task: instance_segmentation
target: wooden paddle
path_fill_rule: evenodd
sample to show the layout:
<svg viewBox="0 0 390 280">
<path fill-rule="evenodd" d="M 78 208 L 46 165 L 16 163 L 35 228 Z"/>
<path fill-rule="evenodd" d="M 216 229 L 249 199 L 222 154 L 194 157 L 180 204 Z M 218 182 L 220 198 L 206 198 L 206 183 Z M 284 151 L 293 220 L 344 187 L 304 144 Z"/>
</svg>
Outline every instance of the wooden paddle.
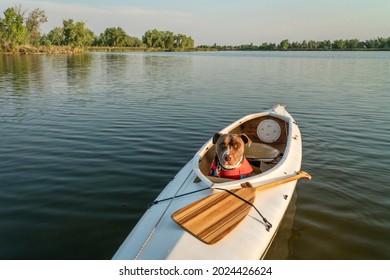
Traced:
<svg viewBox="0 0 390 280">
<path fill-rule="evenodd" d="M 303 178 L 311 179 L 310 175 L 302 170 L 297 173 L 276 181 L 253 188 L 243 188 L 231 190 L 228 192 L 219 192 L 194 202 L 184 207 L 177 211 L 172 215 L 172 219 L 188 232 L 206 244 L 214 244 L 223 238 L 237 226 L 247 215 L 251 209 L 251 205 L 254 201 L 256 191 L 264 190 L 270 188 Z"/>
</svg>

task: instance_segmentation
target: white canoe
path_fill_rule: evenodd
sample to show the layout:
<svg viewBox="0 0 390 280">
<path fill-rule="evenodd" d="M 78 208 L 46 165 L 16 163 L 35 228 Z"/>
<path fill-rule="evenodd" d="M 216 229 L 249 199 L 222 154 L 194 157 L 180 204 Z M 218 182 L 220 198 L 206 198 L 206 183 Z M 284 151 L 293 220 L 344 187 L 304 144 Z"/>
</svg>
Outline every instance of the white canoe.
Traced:
<svg viewBox="0 0 390 280">
<path fill-rule="evenodd" d="M 265 112 L 246 116 L 223 129 L 220 133 L 245 133 L 252 141 L 252 145 L 245 150 L 245 155 L 254 167 L 254 176 L 238 180 L 230 180 L 207 176 L 211 162 L 214 157 L 215 148 L 211 139 L 197 152 L 192 160 L 186 164 L 160 194 L 143 216 L 114 255 L 112 259 L 236 259 L 243 260 L 264 258 L 277 232 L 294 192 L 297 181 L 290 182 L 271 188 L 257 192 L 254 204 L 257 209 L 272 225 L 268 230 L 256 210 L 252 209 L 240 224 L 224 238 L 213 245 L 209 245 L 200 241 L 173 221 L 171 217 L 173 213 L 191 203 L 219 191 L 214 188 L 237 189 L 244 183 L 249 182 L 255 187 L 278 180 L 292 174 L 300 170 L 302 157 L 302 145 L 300 131 L 295 121 L 282 105 L 278 105 Z"/>
</svg>

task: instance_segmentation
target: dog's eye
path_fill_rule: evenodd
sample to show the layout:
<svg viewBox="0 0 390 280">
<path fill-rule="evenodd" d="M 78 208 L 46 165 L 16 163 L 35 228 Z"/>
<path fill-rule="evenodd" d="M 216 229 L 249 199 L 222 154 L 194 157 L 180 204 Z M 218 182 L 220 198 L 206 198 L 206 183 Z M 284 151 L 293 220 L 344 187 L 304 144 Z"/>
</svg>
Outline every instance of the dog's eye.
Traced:
<svg viewBox="0 0 390 280">
<path fill-rule="evenodd" d="M 234 143 L 233 147 L 236 149 L 239 149 L 240 148 L 240 144 L 238 143 Z"/>
</svg>

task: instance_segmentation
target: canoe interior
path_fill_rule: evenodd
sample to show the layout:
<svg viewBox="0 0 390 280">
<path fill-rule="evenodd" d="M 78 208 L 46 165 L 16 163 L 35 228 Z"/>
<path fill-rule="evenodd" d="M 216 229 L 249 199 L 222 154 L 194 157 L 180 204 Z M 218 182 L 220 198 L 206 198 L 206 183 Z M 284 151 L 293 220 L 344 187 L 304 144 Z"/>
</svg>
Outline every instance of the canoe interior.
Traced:
<svg viewBox="0 0 390 280">
<path fill-rule="evenodd" d="M 275 165 L 281 157 L 276 158 L 272 163 L 263 163 L 250 160 L 252 158 L 268 158 L 267 152 L 264 148 L 264 144 L 276 149 L 283 155 L 287 144 L 289 126 L 287 122 L 281 119 L 267 115 L 265 116 L 258 117 L 239 124 L 228 132 L 230 133 L 237 134 L 241 134 L 245 133 L 250 139 L 252 142 L 251 147 L 245 146 L 245 155 L 253 167 L 253 176 L 261 173 L 264 165 L 268 165 L 271 167 Z M 272 143 L 265 143 L 257 136 L 257 129 L 261 121 L 271 119 L 276 121 L 280 125 L 281 131 L 280 137 Z M 227 179 L 209 176 L 208 175 L 211 164 L 215 156 L 215 145 L 212 145 L 210 149 L 206 152 L 199 162 L 199 169 L 210 181 L 215 182 L 229 181 L 231 179 Z"/>
</svg>

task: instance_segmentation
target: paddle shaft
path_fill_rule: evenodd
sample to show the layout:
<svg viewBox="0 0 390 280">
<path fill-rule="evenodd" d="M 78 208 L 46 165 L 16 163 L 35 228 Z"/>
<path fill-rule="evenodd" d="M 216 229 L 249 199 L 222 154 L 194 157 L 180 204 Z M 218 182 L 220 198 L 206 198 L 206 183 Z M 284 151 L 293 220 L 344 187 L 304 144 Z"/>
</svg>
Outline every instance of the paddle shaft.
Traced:
<svg viewBox="0 0 390 280">
<path fill-rule="evenodd" d="M 272 182 L 262 185 L 255 187 L 256 191 L 260 191 L 277 186 L 293 181 L 297 180 L 302 178 L 311 179 L 311 175 L 304 171 L 298 171 L 296 175 L 292 175 L 285 177 L 287 178 L 280 179 L 276 181 Z"/>
</svg>

